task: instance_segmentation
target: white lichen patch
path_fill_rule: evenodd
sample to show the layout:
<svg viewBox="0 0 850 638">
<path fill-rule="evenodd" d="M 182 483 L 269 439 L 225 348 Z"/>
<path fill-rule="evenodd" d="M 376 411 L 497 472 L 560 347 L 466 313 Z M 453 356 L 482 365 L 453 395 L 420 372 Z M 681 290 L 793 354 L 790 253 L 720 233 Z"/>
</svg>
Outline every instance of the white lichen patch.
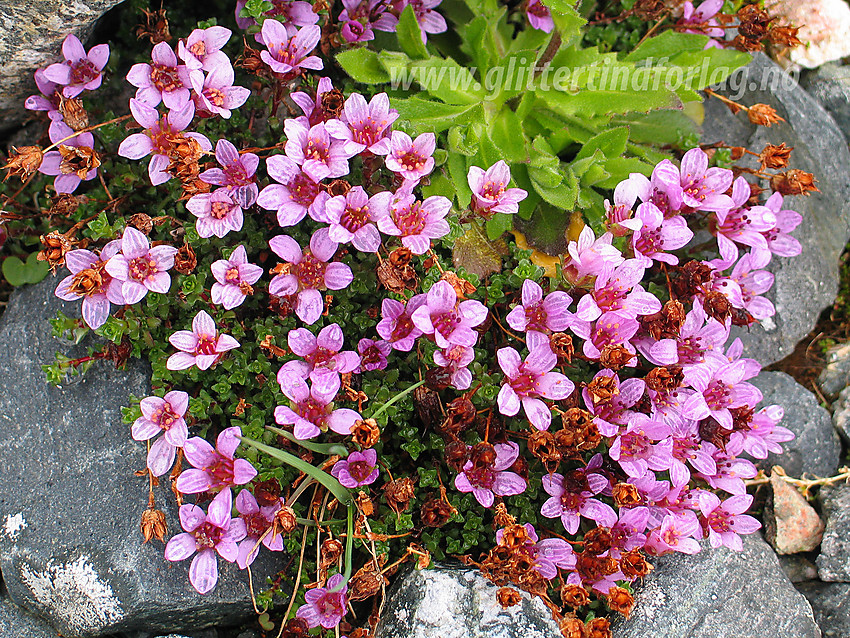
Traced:
<svg viewBox="0 0 850 638">
<path fill-rule="evenodd" d="M 7 515 L 4 525 L 4 530 L 7 536 L 12 540 L 17 540 L 21 530 L 27 527 L 27 523 L 23 517 L 23 513 L 18 513 L 14 515 Z"/>
<path fill-rule="evenodd" d="M 21 568 L 22 579 L 38 602 L 49 610 L 49 615 L 61 622 L 76 633 L 101 633 L 102 629 L 122 619 L 124 615 L 121 605 L 108 582 L 102 580 L 92 566 L 88 556 L 81 556 L 69 564 L 50 564 L 43 572 L 35 571 L 25 564 Z"/>
</svg>

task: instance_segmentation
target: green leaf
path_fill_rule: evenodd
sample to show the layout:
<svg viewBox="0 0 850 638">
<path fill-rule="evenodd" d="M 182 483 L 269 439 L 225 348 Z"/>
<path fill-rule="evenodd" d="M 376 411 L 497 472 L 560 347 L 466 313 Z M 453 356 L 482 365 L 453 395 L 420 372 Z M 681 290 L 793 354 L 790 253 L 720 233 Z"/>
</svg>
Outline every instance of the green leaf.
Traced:
<svg viewBox="0 0 850 638">
<path fill-rule="evenodd" d="M 2 264 L 2 273 L 8 283 L 13 286 L 18 286 L 37 283 L 44 279 L 49 271 L 49 266 L 47 261 L 37 261 L 37 253 L 31 253 L 25 262 L 14 256 L 7 257 Z"/>
<path fill-rule="evenodd" d="M 596 150 L 600 150 L 605 157 L 615 157 L 620 156 L 625 153 L 628 140 L 629 140 L 629 130 L 625 127 L 616 127 L 603 132 L 593 137 L 586 142 L 574 159 L 577 160 L 593 156 Z"/>
<path fill-rule="evenodd" d="M 615 118 L 611 123 L 627 125 L 629 132 L 629 139 L 633 142 L 646 143 L 658 146 L 675 144 L 682 135 L 698 133 L 698 128 L 695 122 L 680 110 L 669 110 L 663 109 L 646 113 L 635 113 Z"/>
<path fill-rule="evenodd" d="M 528 155 L 526 151 L 526 142 L 522 128 L 522 123 L 516 113 L 507 108 L 503 108 L 492 121 L 489 132 L 489 138 L 497 149 L 501 151 L 501 158 L 509 163 L 524 162 L 528 161 Z"/>
<path fill-rule="evenodd" d="M 450 128 L 448 132 L 448 146 L 450 152 L 459 153 L 469 157 L 473 156 L 478 152 L 479 146 L 479 137 L 477 133 L 471 126 L 463 125 Z"/>
<path fill-rule="evenodd" d="M 378 53 L 367 48 L 363 47 L 340 52 L 336 58 L 341 67 L 356 81 L 366 84 L 377 84 L 389 82 L 391 77 L 382 67 L 379 61 Z"/>
<path fill-rule="evenodd" d="M 490 241 L 494 241 L 502 236 L 506 232 L 513 228 L 513 222 L 512 215 L 501 213 L 496 213 L 493 217 L 487 220 L 486 227 L 487 236 Z"/>
<path fill-rule="evenodd" d="M 696 34 L 684 33 L 668 30 L 646 40 L 625 57 L 625 61 L 634 62 L 651 59 L 669 59 L 683 52 L 690 51 L 702 51 L 709 40 L 708 36 Z"/>
<path fill-rule="evenodd" d="M 467 208 L 471 201 L 471 190 L 468 185 L 467 176 L 467 165 L 465 156 L 456 152 L 450 152 L 447 161 L 447 165 L 451 179 L 457 191 L 457 198 L 458 204 L 461 209 Z"/>
<path fill-rule="evenodd" d="M 402 12 L 399 19 L 396 31 L 399 44 L 403 51 L 408 54 L 411 58 L 418 59 L 425 59 L 429 57 L 427 49 L 422 38 L 422 32 L 415 15 L 414 6 L 408 5 Z"/>
<path fill-rule="evenodd" d="M 435 97 L 450 104 L 475 104 L 485 98 L 481 85 L 477 82 L 469 69 L 460 65 L 452 59 L 444 59 L 432 56 L 426 60 L 419 60 L 411 61 L 409 69 L 417 83 L 426 91 Z"/>
<path fill-rule="evenodd" d="M 554 185 L 536 180 L 534 175 L 530 169 L 529 174 L 535 190 L 544 200 L 555 206 L 564 210 L 572 210 L 575 206 L 578 198 L 579 190 L 578 179 L 568 167 L 563 175 L 562 181 Z"/>
<path fill-rule="evenodd" d="M 391 98 L 391 105 L 399 111 L 400 119 L 408 121 L 413 129 L 417 132 L 431 132 L 438 133 L 453 126 L 483 119 L 483 108 L 480 102 L 473 105 L 461 105 L 447 104 L 434 100 L 415 96 L 408 98 Z"/>
</svg>

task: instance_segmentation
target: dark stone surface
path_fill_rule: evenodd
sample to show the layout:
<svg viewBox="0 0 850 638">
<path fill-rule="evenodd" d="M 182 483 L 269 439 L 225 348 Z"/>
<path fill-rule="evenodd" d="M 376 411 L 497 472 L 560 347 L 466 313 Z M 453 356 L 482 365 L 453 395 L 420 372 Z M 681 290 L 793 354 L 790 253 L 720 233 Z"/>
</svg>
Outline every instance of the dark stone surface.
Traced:
<svg viewBox="0 0 850 638">
<path fill-rule="evenodd" d="M 817 381 L 819 386 L 824 393 L 828 395 L 834 395 L 838 394 L 850 384 L 850 343 L 842 343 L 829 348 L 825 356 L 826 361 L 826 365 L 818 377 Z"/>
<path fill-rule="evenodd" d="M 818 576 L 817 566 L 805 556 L 799 555 L 794 555 L 778 556 L 779 562 L 788 579 L 793 583 L 800 583 L 813 580 L 817 580 Z"/>
<path fill-rule="evenodd" d="M 36 2 L 24 2 L 10 1 L 0 3 L 0 130 L 11 127 L 24 119 L 29 112 L 23 108 L 23 99 L 37 91 L 32 77 L 35 70 L 62 59 L 61 50 L 62 42 L 69 33 L 74 33 L 84 42 L 96 21 L 111 8 L 123 0 L 76 0 L 69 2 L 58 0 L 40 0 Z"/>
<path fill-rule="evenodd" d="M 83 377 L 58 388 L 47 384 L 40 366 L 53 360 L 56 351 L 84 353 L 86 343 L 75 349 L 53 338 L 48 320 L 60 309 L 70 316 L 79 316 L 79 305 L 62 302 L 52 294 L 58 278 L 16 291 L 0 321 L 0 377 L 4 386 L 0 399 L 0 531 L 0 568 L 10 598 L 19 605 L 48 619 L 66 638 L 141 630 L 149 632 L 191 631 L 212 625 L 228 625 L 252 614 L 246 574 L 221 560 L 218 588 L 204 597 L 196 593 L 188 583 L 188 561 L 172 564 L 163 558 L 163 545 L 155 540 L 142 546 L 138 525 L 146 503 L 146 478 L 133 476 L 135 471 L 144 468 L 145 447 L 131 440 L 128 426 L 122 423 L 119 407 L 128 404 L 128 395 L 146 396 L 149 389 L 149 366 L 132 360 L 125 371 L 117 371 L 109 364 L 97 364 Z M 157 493 L 157 505 L 166 512 L 169 536 L 181 531 L 173 496 L 164 479 Z M 254 573 L 255 583 L 264 583 L 271 563 L 257 562 Z"/>
<path fill-rule="evenodd" d="M 837 399 L 833 404 L 833 424 L 837 432 L 846 444 L 850 445 L 850 388 L 844 388 L 839 394 Z"/>
<path fill-rule="evenodd" d="M 830 115 L 774 63 L 762 54 L 757 53 L 742 75 L 735 75 L 730 87 L 746 87 L 736 98 L 746 106 L 763 102 L 775 108 L 785 121 L 768 128 L 751 125 L 743 111 L 734 116 L 717 98 L 706 101 L 703 143 L 723 141 L 736 146 L 745 146 L 758 154 L 767 143 L 778 144 L 784 142 L 795 149 L 791 155 L 791 167 L 815 173 L 820 191 L 807 196 L 787 197 L 784 205 L 801 213 L 803 221 L 793 234 L 803 245 L 803 254 L 793 258 L 774 257 L 768 268 L 777 275 L 775 285 L 767 295 L 776 306 L 777 314 L 770 320 L 749 329 L 736 329 L 732 332 L 744 340 L 746 356 L 753 357 L 765 365 L 784 358 L 814 326 L 821 311 L 834 301 L 838 287 L 838 259 L 850 236 L 849 208 L 850 196 L 850 156 L 846 141 Z M 720 93 L 733 94 L 737 92 L 727 89 Z M 751 156 L 745 161 L 757 162 Z"/>
<path fill-rule="evenodd" d="M 824 638 L 850 638 L 850 588 L 850 584 L 844 583 L 825 583 L 814 581 L 798 585 L 799 591 L 805 595 L 812 607 L 817 622 L 821 629 Z"/>
<path fill-rule="evenodd" d="M 744 536 L 742 553 L 722 548 L 715 550 L 706 549 L 695 555 L 670 554 L 656 560 L 654 569 L 643 585 L 636 587 L 636 606 L 629 620 L 617 620 L 613 626 L 614 638 L 757 638 L 776 637 L 813 638 L 821 636 L 808 603 L 794 588 L 783 572 L 775 554 L 759 535 Z"/>
<path fill-rule="evenodd" d="M 789 476 L 799 477 L 804 473 L 824 477 L 833 475 L 839 466 L 841 450 L 840 440 L 833 427 L 831 416 L 818 402 L 817 397 L 784 372 L 763 372 L 751 382 L 762 391 L 764 398 L 762 405 L 778 404 L 784 407 L 785 414 L 781 424 L 796 434 L 796 438 L 782 445 L 784 453 L 780 455 L 770 454 L 767 460 L 757 463 L 761 467 L 768 469 L 773 465 L 781 465 Z"/>
<path fill-rule="evenodd" d="M 430 570 L 413 570 L 400 577 L 389 593 L 386 606 L 376 632 L 376 638 L 560 638 L 561 634 L 549 611 L 540 599 L 534 599 L 522 591 L 522 603 L 504 610 L 496 600 L 497 587 L 481 576 L 477 571 L 465 567 L 444 565 Z"/>
<path fill-rule="evenodd" d="M 836 63 L 831 62 L 823 65 L 814 71 L 805 73 L 801 79 L 801 84 L 832 116 L 846 137 L 850 142 L 850 67 Z"/>
<path fill-rule="evenodd" d="M 19 607 L 5 599 L 0 599 L 0 635 L 4 638 L 57 638 L 56 632 L 44 621 L 27 613 Z"/>
<path fill-rule="evenodd" d="M 820 579 L 824 581 L 850 582 L 850 485 L 843 484 L 830 488 L 824 488 L 822 495 L 823 503 L 823 515 L 826 525 L 821 546 L 821 552 L 816 561 L 818 568 Z"/>
</svg>

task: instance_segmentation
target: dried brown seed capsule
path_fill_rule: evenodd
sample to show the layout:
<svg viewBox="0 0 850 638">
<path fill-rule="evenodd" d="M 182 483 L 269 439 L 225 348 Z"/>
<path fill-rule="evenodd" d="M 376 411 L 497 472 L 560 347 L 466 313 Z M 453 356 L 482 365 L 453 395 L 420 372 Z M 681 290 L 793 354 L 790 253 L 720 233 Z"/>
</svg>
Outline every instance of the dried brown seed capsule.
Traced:
<svg viewBox="0 0 850 638">
<path fill-rule="evenodd" d="M 762 126 L 771 127 L 774 123 L 786 121 L 779 116 L 774 108 L 768 105 L 759 103 L 748 108 L 747 115 L 751 123 Z"/>
<path fill-rule="evenodd" d="M 40 236 L 40 240 L 44 248 L 38 253 L 37 258 L 40 261 L 46 261 L 50 267 L 51 271 L 55 273 L 58 268 L 64 265 L 65 261 L 65 255 L 73 246 L 72 242 L 65 235 L 61 234 L 57 231 L 51 231 L 49 234 Z"/>
<path fill-rule="evenodd" d="M 762 170 L 767 169 L 782 169 L 787 166 L 793 147 L 786 147 L 783 143 L 779 145 L 767 144 L 759 155 L 759 160 L 761 164 Z"/>
<path fill-rule="evenodd" d="M 586 638 L 584 622 L 578 618 L 574 614 L 570 613 L 565 615 L 559 622 L 559 628 L 564 638 Z"/>
<path fill-rule="evenodd" d="M 598 616 L 585 625 L 587 638 L 612 638 L 612 633 L 610 627 L 610 621 L 606 618 Z"/>
<path fill-rule="evenodd" d="M 253 487 L 253 494 L 259 506 L 264 507 L 272 506 L 278 502 L 281 492 L 281 488 L 279 480 L 275 478 L 271 478 L 267 480 L 258 482 Z"/>
<path fill-rule="evenodd" d="M 27 146 L 18 148 L 13 147 L 5 165 L 1 168 L 8 170 L 5 179 L 12 175 L 17 175 L 24 181 L 34 174 L 43 161 L 43 152 L 41 148 L 36 146 Z"/>
<path fill-rule="evenodd" d="M 355 499 L 359 509 L 367 517 L 371 516 L 374 512 L 374 504 L 368 494 L 364 491 L 360 490 Z"/>
<path fill-rule="evenodd" d="M 91 147 L 77 147 L 61 144 L 57 147 L 61 157 L 59 169 L 62 174 L 74 174 L 83 180 L 89 172 L 97 168 L 102 164 L 98 154 Z"/>
<path fill-rule="evenodd" d="M 633 595 L 627 590 L 621 587 L 615 586 L 608 591 L 606 598 L 606 604 L 611 610 L 615 611 L 628 618 L 634 606 L 635 601 Z"/>
<path fill-rule="evenodd" d="M 545 464 L 552 464 L 557 466 L 561 459 L 561 454 L 558 448 L 555 437 L 551 432 L 535 430 L 529 435 L 528 442 L 528 448 L 532 455 L 539 459 Z"/>
<path fill-rule="evenodd" d="M 684 375 L 681 366 L 670 366 L 666 367 L 659 367 L 655 368 L 648 373 L 645 379 L 647 387 L 656 392 L 669 392 L 681 386 L 684 379 Z"/>
<path fill-rule="evenodd" d="M 356 420 L 351 429 L 351 434 L 355 442 L 363 448 L 371 448 L 377 443 L 380 437 L 380 429 L 377 423 L 374 419 L 367 419 L 363 420 Z"/>
<path fill-rule="evenodd" d="M 160 510 L 152 508 L 148 508 L 143 512 L 141 520 L 140 529 L 144 539 L 145 544 L 154 537 L 161 542 L 164 542 L 164 536 L 167 531 L 167 527 L 166 523 L 165 514 Z"/>
<path fill-rule="evenodd" d="M 146 235 L 150 233 L 153 227 L 153 222 L 151 217 L 145 213 L 134 213 L 127 218 L 127 223 Z"/>
<path fill-rule="evenodd" d="M 591 554 L 598 555 L 607 551 L 611 548 L 612 538 L 610 529 L 606 527 L 601 526 L 592 529 L 585 534 L 584 541 L 584 551 Z"/>
<path fill-rule="evenodd" d="M 620 562 L 620 568 L 624 575 L 630 578 L 644 578 L 653 568 L 646 560 L 639 550 L 634 550 L 629 552 L 625 552 L 621 555 Z"/>
<path fill-rule="evenodd" d="M 431 496 L 422 506 L 420 510 L 420 517 L 423 525 L 436 528 L 441 527 L 447 523 L 454 512 L 454 508 L 444 500 L 437 496 Z"/>
<path fill-rule="evenodd" d="M 502 587 L 497 592 L 497 600 L 504 609 L 519 604 L 522 599 L 520 592 L 515 589 L 508 587 Z"/>
<path fill-rule="evenodd" d="M 574 352 L 574 346 L 571 336 L 561 332 L 555 332 L 550 337 L 550 347 L 557 356 L 559 365 L 567 365 L 571 363 Z"/>
<path fill-rule="evenodd" d="M 470 450 L 468 445 L 460 440 L 456 439 L 451 441 L 445 446 L 444 455 L 446 464 L 457 473 L 461 472 L 463 467 L 470 457 Z"/>
<path fill-rule="evenodd" d="M 576 584 L 565 584 L 561 587 L 560 594 L 562 603 L 574 608 L 579 608 L 590 604 L 590 597 L 588 592 L 583 586 Z"/>
<path fill-rule="evenodd" d="M 785 172 L 773 175 L 770 181 L 771 188 L 775 191 L 783 195 L 807 195 L 811 191 L 816 191 L 820 190 L 814 185 L 816 181 L 813 174 L 797 169 L 791 169 Z"/>
<path fill-rule="evenodd" d="M 345 546 L 338 540 L 329 538 L 323 541 L 321 548 L 321 564 L 323 568 L 334 564 L 341 556 Z"/>
<path fill-rule="evenodd" d="M 175 270 L 180 273 L 186 275 L 191 274 L 195 269 L 197 265 L 197 258 L 194 250 L 190 244 L 185 243 L 177 249 L 178 251 L 175 256 L 174 265 Z"/>
<path fill-rule="evenodd" d="M 628 507 L 637 505 L 641 503 L 641 497 L 637 487 L 629 483 L 616 483 L 612 489 L 612 496 L 615 502 L 618 507 Z"/>
<path fill-rule="evenodd" d="M 496 454 L 494 446 L 487 442 L 480 442 L 472 447 L 470 454 L 470 459 L 474 470 L 486 469 L 491 467 L 495 462 L 496 458 Z"/>
<path fill-rule="evenodd" d="M 413 481 L 409 476 L 386 483 L 383 488 L 386 501 L 390 508 L 397 513 L 407 510 L 410 502 L 414 496 Z"/>
<path fill-rule="evenodd" d="M 275 515 L 275 520 L 279 527 L 282 533 L 290 533 L 296 528 L 297 524 L 296 516 L 294 511 L 291 507 L 283 506 Z"/>
</svg>

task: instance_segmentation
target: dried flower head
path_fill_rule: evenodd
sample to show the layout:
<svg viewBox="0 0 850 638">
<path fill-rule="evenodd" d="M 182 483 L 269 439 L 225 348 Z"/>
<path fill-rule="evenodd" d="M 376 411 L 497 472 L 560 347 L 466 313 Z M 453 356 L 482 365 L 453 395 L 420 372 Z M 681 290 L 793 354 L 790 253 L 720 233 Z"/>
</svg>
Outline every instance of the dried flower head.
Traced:
<svg viewBox="0 0 850 638">
<path fill-rule="evenodd" d="M 179 274 L 189 275 L 194 271 L 197 265 L 197 258 L 194 250 L 190 244 L 186 243 L 179 247 L 174 259 L 174 268 Z"/>
<path fill-rule="evenodd" d="M 388 482 L 383 486 L 385 498 L 390 508 L 397 514 L 407 510 L 411 501 L 414 497 L 414 483 L 412 479 L 408 477 L 402 478 Z"/>
<path fill-rule="evenodd" d="M 590 604 L 590 597 L 586 588 L 577 584 L 570 584 L 566 583 L 561 587 L 560 594 L 562 603 L 576 609 Z"/>
<path fill-rule="evenodd" d="M 584 622 L 572 613 L 568 613 L 561 618 L 559 622 L 559 628 L 564 638 L 586 638 Z"/>
<path fill-rule="evenodd" d="M 784 122 L 785 120 L 779 116 L 774 108 L 766 104 L 760 103 L 750 106 L 747 112 L 748 118 L 751 123 L 762 126 L 770 127 L 777 122 Z"/>
<path fill-rule="evenodd" d="M 255 483 L 252 490 L 254 496 L 257 502 L 260 507 L 267 507 L 278 503 L 281 492 L 280 481 L 276 478 L 271 478 L 267 480 Z"/>
<path fill-rule="evenodd" d="M 370 448 L 374 446 L 380 438 L 380 429 L 377 423 L 374 419 L 367 419 L 363 420 L 356 420 L 351 429 L 351 434 L 355 443 L 364 448 Z"/>
<path fill-rule="evenodd" d="M 585 629 L 587 638 L 612 638 L 612 632 L 610 628 L 610 622 L 607 618 L 601 617 L 596 617 L 587 623 Z"/>
<path fill-rule="evenodd" d="M 143 512 L 140 527 L 141 532 L 144 539 L 143 543 L 146 543 L 155 537 L 161 542 L 164 542 L 164 537 L 167 530 L 165 515 L 161 510 L 150 507 Z"/>
<path fill-rule="evenodd" d="M 761 170 L 768 169 L 782 169 L 786 167 L 793 147 L 786 147 L 785 142 L 778 145 L 767 144 L 758 157 L 761 165 Z"/>
<path fill-rule="evenodd" d="M 54 275 L 58 268 L 65 264 L 65 256 L 68 251 L 72 249 L 73 243 L 67 236 L 56 231 L 51 231 L 49 234 L 40 236 L 40 240 L 44 248 L 38 253 L 37 258 L 40 261 L 46 261 Z"/>
<path fill-rule="evenodd" d="M 508 587 L 500 587 L 497 592 L 497 601 L 502 607 L 506 609 L 520 603 L 522 599 L 520 592 L 515 589 Z"/>
<path fill-rule="evenodd" d="M 59 169 L 63 175 L 73 174 L 81 179 L 85 179 L 89 172 L 98 168 L 101 164 L 99 156 L 92 148 L 84 146 L 71 146 L 60 144 L 58 148 L 61 158 Z"/>
<path fill-rule="evenodd" d="M 770 181 L 771 188 L 775 191 L 783 195 L 808 195 L 810 191 L 820 191 L 815 185 L 816 181 L 813 174 L 797 169 L 791 169 L 785 172 L 773 175 Z"/>
<path fill-rule="evenodd" d="M 436 495 L 432 495 L 422 506 L 420 510 L 420 516 L 423 526 L 437 528 L 441 527 L 447 523 L 455 511 L 455 508 L 445 500 Z"/>
<path fill-rule="evenodd" d="M 292 532 L 297 526 L 297 521 L 295 512 L 290 506 L 282 506 L 275 514 L 275 523 L 282 533 L 286 534 Z"/>
<path fill-rule="evenodd" d="M 367 492 L 360 490 L 355 498 L 358 507 L 364 516 L 370 517 L 374 512 L 374 504 Z"/>
<path fill-rule="evenodd" d="M 127 223 L 140 231 L 148 236 L 153 228 L 153 221 L 151 217 L 145 213 L 135 213 L 126 218 Z"/>
<path fill-rule="evenodd" d="M 357 601 L 364 600 L 378 593 L 388 582 L 381 572 L 381 568 L 374 559 L 371 559 L 353 575 L 349 583 L 348 599 L 351 601 Z"/>
<path fill-rule="evenodd" d="M 571 364 L 574 351 L 574 347 L 572 337 L 562 332 L 556 332 L 550 335 L 549 342 L 550 348 L 558 356 L 558 366 Z"/>
<path fill-rule="evenodd" d="M 89 126 L 89 117 L 83 105 L 82 101 L 78 98 L 67 98 L 59 94 L 59 103 L 58 110 L 62 115 L 65 123 L 75 131 L 81 131 Z"/>
<path fill-rule="evenodd" d="M 41 164 L 43 159 L 43 152 L 41 148 L 36 146 L 27 146 L 19 148 L 13 147 L 6 163 L 2 168 L 8 170 L 4 181 L 12 175 L 18 176 L 24 181 L 34 174 Z"/>
<path fill-rule="evenodd" d="M 633 595 L 627 590 L 618 586 L 613 586 L 608 592 L 606 596 L 606 605 L 613 611 L 615 611 L 628 618 L 634 606 L 635 602 Z"/>
<path fill-rule="evenodd" d="M 136 28 L 135 32 L 138 39 L 148 38 L 151 44 L 155 45 L 161 42 L 167 42 L 171 41 L 172 37 L 170 33 L 169 23 L 166 16 L 166 9 L 162 8 L 156 10 L 142 9 L 143 16 L 143 20 Z"/>
</svg>

